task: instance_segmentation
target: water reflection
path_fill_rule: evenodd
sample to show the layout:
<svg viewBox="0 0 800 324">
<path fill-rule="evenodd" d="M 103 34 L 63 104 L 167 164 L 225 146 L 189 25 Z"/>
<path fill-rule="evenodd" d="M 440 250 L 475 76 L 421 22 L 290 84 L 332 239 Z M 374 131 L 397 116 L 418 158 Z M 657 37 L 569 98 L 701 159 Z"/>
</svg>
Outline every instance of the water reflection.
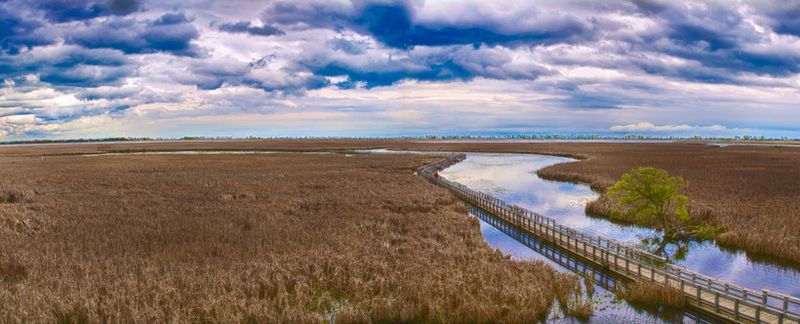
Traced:
<svg viewBox="0 0 800 324">
<path fill-rule="evenodd" d="M 587 293 L 584 297 L 593 299 L 594 309 L 594 314 L 587 322 L 592 323 L 616 323 L 625 322 L 636 323 L 695 322 L 708 323 L 712 321 L 689 311 L 670 308 L 648 307 L 637 307 L 617 298 L 614 293 L 619 281 L 617 277 L 598 268 L 589 263 L 584 263 L 581 258 L 550 244 L 538 240 L 508 223 L 477 208 L 470 208 L 470 216 L 479 218 L 482 235 L 485 241 L 490 245 L 517 260 L 541 261 L 560 271 L 577 273 L 594 278 L 595 287 L 594 292 L 590 297 Z M 547 318 L 547 322 L 560 323 L 576 323 L 576 319 L 566 318 L 560 315 L 557 303 L 554 302 L 553 309 Z M 585 281 L 581 280 L 582 290 L 586 293 Z"/>
<path fill-rule="evenodd" d="M 563 224 L 585 232 L 606 237 L 633 244 L 641 244 L 643 240 L 660 234 L 651 229 L 613 223 L 605 219 L 589 217 L 585 214 L 585 204 L 599 196 L 586 186 L 569 183 L 548 181 L 539 178 L 534 172 L 538 169 L 558 163 L 573 162 L 571 158 L 525 154 L 494 154 L 470 153 L 466 160 L 445 170 L 442 175 L 474 189 L 490 193 L 512 204 L 518 205 L 556 219 Z M 721 280 L 756 290 L 766 289 L 794 296 L 800 297 L 800 273 L 797 269 L 752 261 L 742 252 L 733 252 L 721 249 L 712 241 L 687 241 L 682 243 L 686 253 L 682 260 L 675 260 L 674 263 Z M 678 246 L 674 244 L 666 249 L 673 254 Z"/>
</svg>

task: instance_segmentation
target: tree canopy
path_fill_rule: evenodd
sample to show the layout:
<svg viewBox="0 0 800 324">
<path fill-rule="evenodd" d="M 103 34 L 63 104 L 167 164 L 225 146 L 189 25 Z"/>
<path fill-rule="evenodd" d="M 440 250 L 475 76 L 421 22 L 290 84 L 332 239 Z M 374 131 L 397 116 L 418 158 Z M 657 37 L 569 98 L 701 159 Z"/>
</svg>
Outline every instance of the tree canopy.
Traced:
<svg viewBox="0 0 800 324">
<path fill-rule="evenodd" d="M 687 227 L 689 219 L 687 208 L 687 196 L 680 194 L 681 190 L 687 187 L 688 183 L 682 177 L 670 176 L 666 170 L 652 167 L 641 167 L 624 174 L 608 191 L 608 196 L 623 208 L 619 212 L 624 213 L 627 219 L 631 219 L 641 225 L 654 226 L 663 230 L 666 238 L 674 238 L 682 233 Z"/>
</svg>

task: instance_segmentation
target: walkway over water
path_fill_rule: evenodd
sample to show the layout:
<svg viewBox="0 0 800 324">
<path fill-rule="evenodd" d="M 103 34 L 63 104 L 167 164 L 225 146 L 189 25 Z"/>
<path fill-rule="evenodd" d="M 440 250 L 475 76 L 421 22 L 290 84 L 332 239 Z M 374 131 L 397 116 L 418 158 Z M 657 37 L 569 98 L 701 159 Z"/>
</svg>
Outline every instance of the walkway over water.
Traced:
<svg viewBox="0 0 800 324">
<path fill-rule="evenodd" d="M 646 280 L 672 287 L 683 292 L 693 307 L 710 314 L 730 321 L 765 323 L 800 323 L 800 313 L 794 311 L 800 308 L 800 299 L 781 294 L 765 291 L 758 292 L 721 282 L 717 280 L 665 262 L 661 257 L 616 241 L 583 233 L 559 224 L 555 220 L 507 203 L 491 195 L 470 189 L 459 183 L 434 176 L 435 172 L 466 159 L 466 154 L 457 154 L 435 163 L 419 168 L 418 173 L 435 183 L 452 190 L 461 198 L 478 207 L 533 235 L 583 258 L 616 274 L 632 280 Z"/>
</svg>

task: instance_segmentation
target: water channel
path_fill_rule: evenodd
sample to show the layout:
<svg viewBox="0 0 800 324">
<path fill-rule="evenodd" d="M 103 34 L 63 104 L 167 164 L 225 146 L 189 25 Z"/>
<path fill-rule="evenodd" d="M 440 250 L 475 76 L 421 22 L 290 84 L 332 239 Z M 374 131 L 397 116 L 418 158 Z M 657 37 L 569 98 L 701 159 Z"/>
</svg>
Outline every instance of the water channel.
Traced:
<svg viewBox="0 0 800 324">
<path fill-rule="evenodd" d="M 560 223 L 585 232 L 635 244 L 641 243 L 644 238 L 656 236 L 660 233 L 650 229 L 613 223 L 604 219 L 587 216 L 584 210 L 587 203 L 597 198 L 597 194 L 585 185 L 543 180 L 536 175 L 537 170 L 554 164 L 576 161 L 569 158 L 530 154 L 509 154 L 469 153 L 466 160 L 445 170 L 441 175 L 449 179 L 464 184 L 472 189 L 491 194 L 508 202 L 556 219 Z M 750 260 L 744 253 L 720 249 L 713 241 L 690 241 L 683 244 L 687 249 L 684 259 L 673 262 L 695 271 L 741 286 L 757 290 L 765 289 L 800 297 L 800 270 L 793 268 Z M 575 271 L 574 267 L 564 265 L 523 243 L 513 231 L 503 230 L 503 226 L 498 227 L 490 215 L 480 215 L 473 209 L 472 214 L 481 218 L 481 231 L 487 243 L 519 260 L 544 260 L 560 270 Z M 652 310 L 644 312 L 624 303 L 615 303 L 608 287 L 601 287 L 608 295 L 593 298 L 597 301 L 593 321 L 604 322 L 622 320 L 640 322 L 674 321 L 679 318 L 694 318 L 694 314 L 675 314 L 676 310 L 664 311 Z"/>
</svg>

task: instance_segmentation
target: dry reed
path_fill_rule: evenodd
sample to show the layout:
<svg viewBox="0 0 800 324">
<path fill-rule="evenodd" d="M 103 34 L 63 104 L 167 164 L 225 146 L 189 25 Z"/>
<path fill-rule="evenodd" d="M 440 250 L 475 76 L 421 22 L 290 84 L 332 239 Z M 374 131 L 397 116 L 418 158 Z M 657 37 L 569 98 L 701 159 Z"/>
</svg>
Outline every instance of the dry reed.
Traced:
<svg viewBox="0 0 800 324">
<path fill-rule="evenodd" d="M 643 281 L 633 281 L 624 285 L 621 291 L 617 292 L 618 296 L 622 297 L 630 303 L 642 305 L 661 306 L 668 306 L 678 309 L 682 309 L 686 307 L 686 297 L 678 290 L 674 288 L 665 286 L 659 283 Z"/>
<path fill-rule="evenodd" d="M 556 298 L 562 313 L 565 316 L 580 319 L 588 319 L 593 313 L 593 301 L 589 298 L 584 298 L 579 278 L 576 274 L 571 280 L 553 280 L 556 282 L 555 286 Z"/>
<path fill-rule="evenodd" d="M 273 154 L 269 155 L 52 156 L 48 157 L 0 157 L 0 187 L 29 193 L 20 202 L 0 204 L 0 242 L 0 322 L 302 322 L 336 321 L 341 322 L 533 322 L 546 313 L 555 296 L 556 284 L 571 279 L 538 262 L 515 262 L 484 244 L 475 221 L 467 218 L 464 204 L 445 191 L 412 174 L 413 169 L 435 159 L 422 156 L 366 156 Z"/>
</svg>

